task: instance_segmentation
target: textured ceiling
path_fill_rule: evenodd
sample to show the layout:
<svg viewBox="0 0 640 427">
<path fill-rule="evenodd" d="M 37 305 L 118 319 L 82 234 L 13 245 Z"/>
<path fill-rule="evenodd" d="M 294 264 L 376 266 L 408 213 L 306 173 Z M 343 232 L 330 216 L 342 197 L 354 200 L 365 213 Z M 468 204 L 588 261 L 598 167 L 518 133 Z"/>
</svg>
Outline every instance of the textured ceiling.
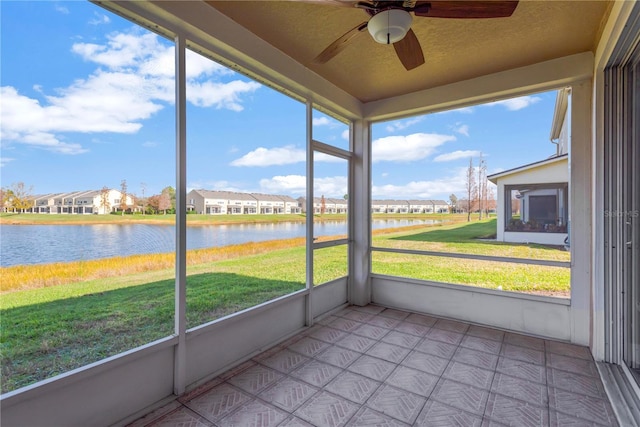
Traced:
<svg viewBox="0 0 640 427">
<path fill-rule="evenodd" d="M 573 54 L 593 50 L 600 33 L 600 26 L 609 10 L 610 2 L 606 1 L 521 1 L 510 18 L 474 19 L 445 19 L 422 17 L 414 17 L 412 27 L 423 49 L 426 63 L 411 71 L 404 70 L 392 47 L 375 43 L 366 31 L 351 42 L 347 48 L 325 64 L 314 64 L 313 59 L 337 38 L 356 26 L 368 20 L 368 16 L 363 10 L 302 1 L 208 1 L 210 5 L 289 56 L 360 100 L 366 102 L 392 97 Z"/>
</svg>

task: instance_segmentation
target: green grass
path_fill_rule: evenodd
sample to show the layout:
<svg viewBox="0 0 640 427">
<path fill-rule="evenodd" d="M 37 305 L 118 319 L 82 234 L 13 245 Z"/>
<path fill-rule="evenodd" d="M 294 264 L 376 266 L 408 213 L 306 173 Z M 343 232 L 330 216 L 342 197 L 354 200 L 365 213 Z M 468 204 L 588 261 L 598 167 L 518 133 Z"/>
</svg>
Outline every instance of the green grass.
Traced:
<svg viewBox="0 0 640 427">
<path fill-rule="evenodd" d="M 520 244 L 495 241 L 496 227 L 496 218 L 468 223 L 447 224 L 418 231 L 401 231 L 396 233 L 374 236 L 372 245 L 377 247 L 458 253 L 521 258 L 561 261 L 570 261 L 570 254 L 562 247 L 533 244 Z"/>
<path fill-rule="evenodd" d="M 2 322 L 0 345 L 2 393 L 16 389 L 172 334 L 174 310 L 174 270 L 172 264 L 153 271 L 137 271 L 41 288 L 3 292 L 0 301 L 0 318 Z M 265 248 L 232 251 L 221 257 L 202 253 L 188 266 L 187 289 L 187 324 L 190 328 L 303 288 L 305 279 L 305 246 L 283 247 L 266 242 Z M 568 293 L 568 269 L 533 266 L 374 252 L 373 269 L 377 273 L 463 284 L 529 292 Z M 495 220 L 399 231 L 374 236 L 375 245 L 419 248 L 430 250 L 469 251 L 499 255 L 532 254 L 550 259 L 568 259 L 568 253 L 552 248 L 478 241 L 478 237 L 487 236 L 495 230 Z M 314 284 L 322 283 L 346 275 L 346 245 L 318 250 L 314 254 Z"/>
<path fill-rule="evenodd" d="M 569 268 L 538 266 L 500 262 L 496 262 L 380 252 L 373 252 L 373 272 L 375 273 L 442 282 L 521 292 L 568 297 L 570 286 L 570 272 Z M 531 244 L 516 244 L 495 241 L 496 219 L 490 219 L 476 222 L 441 226 L 419 231 L 401 231 L 396 233 L 374 236 L 372 244 L 376 247 L 484 255 L 559 261 L 570 261 L 570 253 L 559 247 Z"/>
</svg>

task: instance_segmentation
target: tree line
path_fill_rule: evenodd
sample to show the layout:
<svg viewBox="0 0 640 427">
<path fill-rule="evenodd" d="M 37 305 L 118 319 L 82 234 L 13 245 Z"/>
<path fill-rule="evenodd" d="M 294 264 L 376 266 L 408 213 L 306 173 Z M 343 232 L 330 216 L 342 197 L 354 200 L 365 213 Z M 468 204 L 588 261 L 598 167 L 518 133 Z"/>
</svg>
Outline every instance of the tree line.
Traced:
<svg viewBox="0 0 640 427">
<path fill-rule="evenodd" d="M 455 213 L 460 212 L 467 212 L 467 221 L 471 221 L 471 217 L 472 213 L 478 213 L 478 220 L 488 216 L 490 212 L 495 211 L 496 207 L 496 201 L 493 189 L 489 184 L 487 177 L 487 164 L 481 153 L 478 160 L 478 165 L 474 167 L 473 157 L 469 158 L 469 164 L 465 172 L 465 198 L 460 199 L 454 194 L 450 195 L 451 210 Z"/>
</svg>

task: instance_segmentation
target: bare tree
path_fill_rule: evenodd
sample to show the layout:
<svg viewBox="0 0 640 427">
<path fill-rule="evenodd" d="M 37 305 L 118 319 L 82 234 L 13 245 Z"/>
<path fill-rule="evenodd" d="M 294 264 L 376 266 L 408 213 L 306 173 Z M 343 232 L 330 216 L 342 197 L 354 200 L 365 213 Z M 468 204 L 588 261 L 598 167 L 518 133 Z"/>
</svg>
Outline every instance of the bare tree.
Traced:
<svg viewBox="0 0 640 427">
<path fill-rule="evenodd" d="M 121 187 L 120 191 L 121 193 L 121 197 L 119 206 L 121 210 L 123 216 L 127 208 L 127 196 L 128 198 L 127 189 L 127 184 L 126 180 L 122 180 L 121 183 Z"/>
<path fill-rule="evenodd" d="M 158 210 L 164 211 L 163 212 L 163 214 L 166 214 L 166 211 L 171 208 L 171 196 L 169 192 L 164 189 L 158 198 Z"/>
<path fill-rule="evenodd" d="M 467 198 L 468 202 L 467 211 L 467 221 L 470 222 L 471 217 L 471 213 L 473 201 L 476 191 L 475 172 L 473 164 L 473 160 L 474 159 L 470 158 L 468 167 L 466 173 L 465 181 Z"/>
<path fill-rule="evenodd" d="M 455 194 L 451 194 L 449 197 L 449 199 L 451 203 L 451 213 L 455 213 L 457 209 L 458 199 L 456 195 Z"/>
<path fill-rule="evenodd" d="M 7 191 L 6 201 L 7 207 L 12 209 L 15 212 L 23 212 L 30 208 L 32 208 L 34 203 L 34 199 L 31 193 L 32 191 L 32 187 L 26 187 L 23 182 L 12 183 L 11 187 Z"/>
<path fill-rule="evenodd" d="M 170 202 L 170 207 L 166 209 L 171 209 L 175 210 L 176 206 L 176 193 L 174 188 L 170 186 L 166 186 L 161 192 L 161 193 L 165 193 L 169 196 Z"/>
<path fill-rule="evenodd" d="M 496 210 L 496 202 L 494 192 L 492 187 L 487 186 L 487 192 L 486 190 L 487 196 L 487 205 L 486 203 L 487 208 L 487 212 L 494 210 Z"/>
<path fill-rule="evenodd" d="M 0 188 L 0 212 L 5 212 L 9 208 L 9 204 L 13 194 L 11 190 L 9 189 L 4 188 Z"/>
<path fill-rule="evenodd" d="M 479 164 L 477 172 L 478 176 L 477 189 L 477 194 L 478 206 L 479 218 L 481 221 L 482 217 L 483 209 L 486 209 L 486 191 L 487 187 L 486 178 L 486 163 L 482 156 L 482 153 L 480 153 L 479 160 Z"/>
<path fill-rule="evenodd" d="M 142 215 L 145 215 L 145 213 L 147 205 L 147 200 L 145 196 L 146 187 L 146 183 L 143 182 L 139 185 L 141 185 L 141 189 L 142 197 L 140 201 L 142 202 Z"/>
<path fill-rule="evenodd" d="M 109 193 L 110 191 L 108 187 L 104 186 L 103 187 L 100 192 L 100 207 L 104 209 L 103 210 L 105 214 L 109 213 L 110 209 Z"/>
</svg>

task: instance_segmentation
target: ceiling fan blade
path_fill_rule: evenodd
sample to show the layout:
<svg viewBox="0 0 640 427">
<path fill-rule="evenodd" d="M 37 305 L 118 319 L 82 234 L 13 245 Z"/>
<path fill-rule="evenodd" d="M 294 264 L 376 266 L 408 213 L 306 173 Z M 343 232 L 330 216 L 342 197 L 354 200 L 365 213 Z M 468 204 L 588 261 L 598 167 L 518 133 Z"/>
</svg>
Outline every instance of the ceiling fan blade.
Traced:
<svg viewBox="0 0 640 427">
<path fill-rule="evenodd" d="M 515 10 L 518 4 L 518 0 L 490 0 L 486 1 L 480 0 L 452 1 L 442 0 L 432 0 L 430 1 L 419 1 L 414 8 L 414 12 L 416 16 L 423 16 L 435 18 L 479 19 L 484 18 L 498 18 L 511 16 Z"/>
<path fill-rule="evenodd" d="M 312 62 L 319 64 L 324 64 L 334 57 L 348 46 L 348 44 L 358 36 L 364 33 L 367 27 L 367 22 L 360 24 L 347 32 L 332 43 L 319 54 Z"/>
<path fill-rule="evenodd" d="M 349 0 L 286 0 L 289 1 L 293 1 L 307 3 L 311 3 L 321 5 L 335 6 L 342 7 L 355 8 L 357 1 Z"/>
<path fill-rule="evenodd" d="M 405 37 L 399 41 L 393 44 L 396 52 L 400 60 L 406 69 L 407 70 L 411 70 L 421 65 L 425 62 L 421 46 L 415 34 L 410 28 Z"/>
</svg>

